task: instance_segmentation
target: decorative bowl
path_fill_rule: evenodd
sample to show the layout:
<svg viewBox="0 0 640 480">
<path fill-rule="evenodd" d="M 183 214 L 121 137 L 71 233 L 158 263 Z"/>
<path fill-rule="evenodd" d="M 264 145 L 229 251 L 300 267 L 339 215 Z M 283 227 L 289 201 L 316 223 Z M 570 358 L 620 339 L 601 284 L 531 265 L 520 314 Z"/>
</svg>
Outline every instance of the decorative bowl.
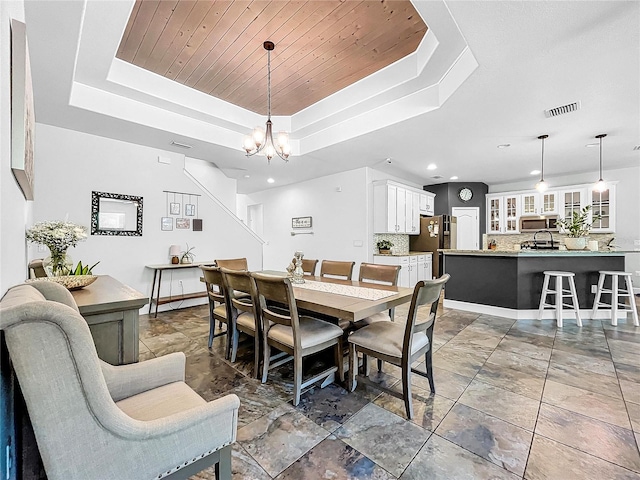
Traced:
<svg viewBox="0 0 640 480">
<path fill-rule="evenodd" d="M 69 275 L 65 276 L 60 276 L 42 277 L 34 279 L 27 280 L 27 283 L 46 281 L 58 283 L 64 286 L 69 290 L 75 290 L 80 289 L 89 285 L 93 283 L 98 277 L 95 275 Z"/>
</svg>

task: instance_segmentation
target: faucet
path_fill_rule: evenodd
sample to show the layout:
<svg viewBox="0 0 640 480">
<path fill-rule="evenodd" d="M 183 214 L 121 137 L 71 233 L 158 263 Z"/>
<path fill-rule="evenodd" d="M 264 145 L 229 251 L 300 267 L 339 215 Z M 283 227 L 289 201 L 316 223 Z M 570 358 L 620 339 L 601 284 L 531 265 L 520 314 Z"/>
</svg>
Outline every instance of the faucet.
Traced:
<svg viewBox="0 0 640 480">
<path fill-rule="evenodd" d="M 537 240 L 536 238 L 539 233 L 546 233 L 549 235 L 551 244 L 551 248 L 553 248 L 554 244 L 553 236 L 551 231 L 547 230 L 539 230 L 534 233 L 533 242 L 534 240 L 534 248 L 538 247 L 537 246 Z"/>
</svg>

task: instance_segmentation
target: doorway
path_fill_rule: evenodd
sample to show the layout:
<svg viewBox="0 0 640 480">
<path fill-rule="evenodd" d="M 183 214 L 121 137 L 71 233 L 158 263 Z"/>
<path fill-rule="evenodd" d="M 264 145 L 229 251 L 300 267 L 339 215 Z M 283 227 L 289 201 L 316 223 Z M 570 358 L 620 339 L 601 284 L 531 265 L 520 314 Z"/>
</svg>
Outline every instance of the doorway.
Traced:
<svg viewBox="0 0 640 480">
<path fill-rule="evenodd" d="M 480 235 L 479 228 L 479 207 L 452 207 L 452 216 L 457 217 L 457 249 L 462 250 L 479 250 L 479 239 Z"/>
<path fill-rule="evenodd" d="M 263 204 L 255 204 L 247 206 L 247 226 L 257 235 L 261 238 L 263 238 Z"/>
</svg>

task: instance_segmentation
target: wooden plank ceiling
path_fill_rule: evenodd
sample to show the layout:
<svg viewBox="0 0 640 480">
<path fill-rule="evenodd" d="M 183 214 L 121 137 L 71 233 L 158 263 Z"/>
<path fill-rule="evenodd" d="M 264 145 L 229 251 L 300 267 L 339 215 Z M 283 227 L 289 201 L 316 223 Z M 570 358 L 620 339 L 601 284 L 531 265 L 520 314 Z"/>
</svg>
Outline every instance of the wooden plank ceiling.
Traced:
<svg viewBox="0 0 640 480">
<path fill-rule="evenodd" d="M 267 54 L 262 44 L 267 39 L 276 43 L 271 60 L 272 76 L 272 115 L 291 115 L 415 51 L 428 29 L 409 0 L 316 0 L 302 1 L 276 0 L 272 1 L 228 0 L 137 0 L 130 17 L 117 53 L 118 58 L 203 92 L 261 114 L 267 112 Z"/>
</svg>

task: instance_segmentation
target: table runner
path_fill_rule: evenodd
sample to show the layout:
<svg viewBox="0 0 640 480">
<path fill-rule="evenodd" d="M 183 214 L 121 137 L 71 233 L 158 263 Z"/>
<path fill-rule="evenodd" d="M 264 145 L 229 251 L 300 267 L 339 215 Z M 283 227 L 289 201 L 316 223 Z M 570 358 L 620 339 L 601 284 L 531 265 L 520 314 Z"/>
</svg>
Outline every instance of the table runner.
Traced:
<svg viewBox="0 0 640 480">
<path fill-rule="evenodd" d="M 395 292 L 364 287 L 355 286 L 305 280 L 305 284 L 294 284 L 294 287 L 336 294 L 374 301 L 398 294 Z"/>
</svg>

